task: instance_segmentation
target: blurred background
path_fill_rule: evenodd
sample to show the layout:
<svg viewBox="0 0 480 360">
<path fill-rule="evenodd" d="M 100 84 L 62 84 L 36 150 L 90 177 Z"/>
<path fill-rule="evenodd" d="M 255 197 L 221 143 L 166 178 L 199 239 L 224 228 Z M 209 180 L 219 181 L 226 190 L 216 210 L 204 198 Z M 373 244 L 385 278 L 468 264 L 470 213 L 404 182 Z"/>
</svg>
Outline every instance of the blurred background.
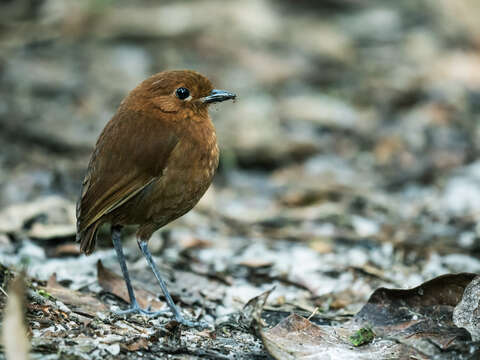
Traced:
<svg viewBox="0 0 480 360">
<path fill-rule="evenodd" d="M 308 164 L 319 172 L 318 166 L 334 167 L 334 172 L 357 169 L 339 176 L 341 182 L 365 187 L 369 180 L 396 192 L 409 186 L 441 185 L 442 176 L 457 168 L 474 163 L 478 155 L 480 96 L 480 25 L 478 21 L 480 6 L 476 0 L 386 1 L 367 0 L 289 1 L 248 0 L 244 1 L 142 1 L 100 0 L 76 1 L 54 0 L 2 0 L 0 11 L 0 206 L 30 200 L 43 194 L 58 193 L 74 199 L 92 148 L 101 130 L 125 95 L 142 80 L 154 73 L 167 69 L 194 69 L 208 75 L 217 87 L 235 91 L 239 96 L 238 102 L 214 109 L 213 114 L 223 151 L 222 164 L 223 175 L 235 170 L 271 173 L 283 167 Z M 357 179 L 363 171 L 369 179 Z M 480 207 L 480 201 L 472 201 L 472 206 Z"/>
<path fill-rule="evenodd" d="M 211 107 L 222 151 L 220 170 L 214 185 L 196 210 L 172 226 L 185 231 L 171 236 L 214 239 L 241 238 L 251 242 L 282 240 L 299 243 L 318 254 L 335 253 L 342 256 L 360 243 L 366 250 L 378 247 L 387 252 L 375 259 L 355 252 L 344 261 L 386 267 L 385 258 L 411 265 L 420 259 L 429 265 L 433 254 L 458 256 L 428 269 L 428 275 L 450 270 L 480 270 L 478 259 L 469 257 L 468 266 L 459 254 L 479 254 L 480 180 L 480 3 L 476 0 L 362 0 L 269 0 L 130 1 L 122 0 L 1 0 L 0 11 L 0 209 L 56 195 L 68 202 L 68 221 L 31 216 L 13 230 L 11 219 L 3 223 L 3 232 L 9 234 L 20 229 L 30 238 L 52 237 L 74 239 L 74 206 L 94 142 L 122 99 L 137 84 L 150 75 L 166 69 L 194 69 L 208 76 L 216 87 L 238 93 L 238 101 Z M 50 221 L 69 225 L 58 233 L 31 233 L 34 223 L 46 224 Z M 6 236 L 4 244 L 19 240 L 13 236 Z"/>
</svg>

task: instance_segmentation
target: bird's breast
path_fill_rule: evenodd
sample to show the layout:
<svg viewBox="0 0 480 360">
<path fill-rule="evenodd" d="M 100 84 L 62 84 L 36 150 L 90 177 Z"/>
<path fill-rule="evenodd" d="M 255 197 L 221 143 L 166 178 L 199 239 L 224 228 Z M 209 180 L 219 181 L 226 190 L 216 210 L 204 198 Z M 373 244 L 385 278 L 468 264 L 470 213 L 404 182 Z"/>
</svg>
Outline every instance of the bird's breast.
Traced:
<svg viewBox="0 0 480 360">
<path fill-rule="evenodd" d="M 204 127 L 191 136 L 183 137 L 176 146 L 169 158 L 162 174 L 143 195 L 144 199 L 149 198 L 142 206 L 148 206 L 148 218 L 152 221 L 159 224 L 166 223 L 184 214 L 194 207 L 209 187 L 219 163 L 219 150 L 216 139 L 215 131 L 212 125 L 211 129 Z"/>
</svg>

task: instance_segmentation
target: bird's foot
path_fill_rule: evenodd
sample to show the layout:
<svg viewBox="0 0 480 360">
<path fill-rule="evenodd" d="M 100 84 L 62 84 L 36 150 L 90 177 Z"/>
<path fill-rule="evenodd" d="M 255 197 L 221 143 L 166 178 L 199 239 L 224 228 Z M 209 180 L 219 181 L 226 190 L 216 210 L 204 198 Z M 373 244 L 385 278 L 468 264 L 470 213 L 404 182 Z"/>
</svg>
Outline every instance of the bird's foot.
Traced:
<svg viewBox="0 0 480 360">
<path fill-rule="evenodd" d="M 155 311 L 151 311 L 151 306 L 146 309 L 142 309 L 137 303 L 132 304 L 129 309 L 119 311 L 115 311 L 114 313 L 121 316 L 123 315 L 138 314 L 142 314 L 151 317 L 155 317 L 161 315 L 162 315 L 168 312 L 168 310 Z"/>
<path fill-rule="evenodd" d="M 138 304 L 139 303 L 134 303 L 129 309 L 113 312 L 117 315 L 121 316 L 133 314 L 142 314 L 151 317 L 155 317 L 170 312 L 169 309 L 158 311 L 151 311 L 151 306 L 146 309 L 142 309 Z M 200 321 L 193 321 L 185 319 L 181 314 L 177 313 L 174 317 L 174 320 L 178 323 L 187 327 L 200 329 L 201 330 L 209 328 L 210 325 L 206 322 Z"/>
<path fill-rule="evenodd" d="M 179 314 L 178 313 L 175 317 L 175 321 L 187 327 L 194 328 L 196 328 L 202 330 L 209 328 L 210 326 L 207 322 L 201 321 L 193 321 L 185 319 L 184 317 Z"/>
</svg>

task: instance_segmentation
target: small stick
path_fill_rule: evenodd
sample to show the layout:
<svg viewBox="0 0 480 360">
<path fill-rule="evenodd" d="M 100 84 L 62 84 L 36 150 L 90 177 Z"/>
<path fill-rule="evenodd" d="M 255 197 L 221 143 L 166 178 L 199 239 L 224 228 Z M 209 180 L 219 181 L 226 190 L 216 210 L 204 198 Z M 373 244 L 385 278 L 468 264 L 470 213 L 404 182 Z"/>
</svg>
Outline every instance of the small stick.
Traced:
<svg viewBox="0 0 480 360">
<path fill-rule="evenodd" d="M 306 319 L 309 320 L 318 312 L 319 308 L 320 307 L 316 307 L 309 317 Z"/>
</svg>

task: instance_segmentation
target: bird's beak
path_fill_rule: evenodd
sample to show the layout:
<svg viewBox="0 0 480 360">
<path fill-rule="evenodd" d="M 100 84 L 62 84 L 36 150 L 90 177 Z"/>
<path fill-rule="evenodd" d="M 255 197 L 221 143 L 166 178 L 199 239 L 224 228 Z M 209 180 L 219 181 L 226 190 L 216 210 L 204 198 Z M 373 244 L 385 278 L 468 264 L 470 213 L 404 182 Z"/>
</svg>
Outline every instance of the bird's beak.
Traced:
<svg viewBox="0 0 480 360">
<path fill-rule="evenodd" d="M 231 99 L 235 99 L 237 95 L 223 90 L 213 89 L 209 95 L 203 98 L 203 103 L 209 104 L 208 103 L 220 102 Z"/>
</svg>

